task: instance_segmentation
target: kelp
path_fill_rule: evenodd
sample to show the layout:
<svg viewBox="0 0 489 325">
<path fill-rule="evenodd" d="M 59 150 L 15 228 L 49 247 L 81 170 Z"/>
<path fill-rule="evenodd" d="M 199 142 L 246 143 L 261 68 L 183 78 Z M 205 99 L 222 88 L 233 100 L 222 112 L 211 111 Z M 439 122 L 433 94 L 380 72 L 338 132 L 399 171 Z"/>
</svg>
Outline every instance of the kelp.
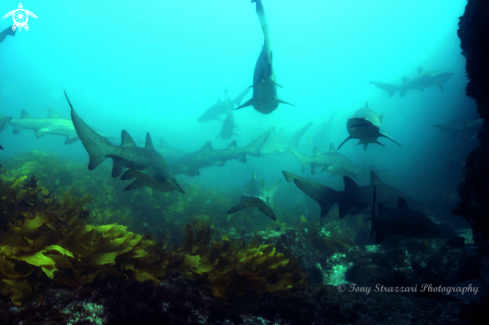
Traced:
<svg viewBox="0 0 489 325">
<path fill-rule="evenodd" d="M 170 250 L 148 237 L 128 231 L 127 227 L 114 223 L 106 225 L 89 225 L 89 210 L 85 207 L 94 199 L 89 193 L 75 197 L 73 189 L 55 198 L 47 189 L 37 186 L 35 177 L 26 182 L 27 176 L 9 177 L 2 173 L 0 177 L 0 206 L 1 210 L 0 225 L 0 294 L 8 297 L 16 306 L 33 299 L 41 300 L 43 292 L 50 287 L 76 290 L 88 283 L 103 280 L 106 276 L 133 278 L 141 281 L 150 280 L 156 283 L 165 278 L 172 271 L 179 270 L 183 276 L 200 286 L 210 286 L 216 297 L 225 299 L 252 291 L 257 293 L 283 291 L 304 283 L 307 276 L 299 270 L 298 263 L 277 252 L 273 246 L 260 243 L 256 233 L 252 242 L 247 244 L 239 240 L 231 240 L 224 234 L 220 235 L 207 221 L 199 220 L 185 226 L 185 240 L 182 246 Z M 204 219 L 209 219 L 205 214 Z"/>
</svg>

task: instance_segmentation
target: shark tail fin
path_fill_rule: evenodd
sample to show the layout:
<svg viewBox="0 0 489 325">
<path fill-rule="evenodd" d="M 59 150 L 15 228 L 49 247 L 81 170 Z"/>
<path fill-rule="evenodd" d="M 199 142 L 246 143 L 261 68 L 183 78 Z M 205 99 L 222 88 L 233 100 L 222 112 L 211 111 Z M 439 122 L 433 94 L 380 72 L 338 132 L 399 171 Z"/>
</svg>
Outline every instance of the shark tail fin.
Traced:
<svg viewBox="0 0 489 325">
<path fill-rule="evenodd" d="M 320 217 L 326 216 L 333 206 L 338 200 L 338 192 L 335 190 L 327 187 L 294 174 L 284 171 L 282 171 L 287 181 L 291 181 L 293 180 L 297 187 L 313 199 L 319 204 L 321 208 Z"/>
<path fill-rule="evenodd" d="M 269 189 L 267 191 L 267 202 L 272 209 L 274 206 L 273 200 L 275 196 L 275 195 L 278 190 L 280 186 L 281 180 L 278 181 L 278 182 Z"/>
<path fill-rule="evenodd" d="M 293 149 L 289 149 L 291 150 L 301 165 L 302 169 L 302 173 L 304 173 L 306 170 L 307 166 L 310 162 L 310 157 L 299 152 Z M 312 165 L 311 167 L 311 173 L 313 170 Z"/>
<path fill-rule="evenodd" d="M 310 122 L 302 128 L 296 133 L 294 135 L 290 140 L 290 143 L 295 146 L 299 146 L 299 142 L 300 140 L 307 131 L 308 129 L 312 124 L 312 122 Z"/>
<path fill-rule="evenodd" d="M 71 110 L 71 115 L 74 126 L 76 131 L 86 150 L 89 155 L 90 159 L 89 166 L 89 170 L 92 170 L 102 163 L 106 158 L 113 146 L 109 141 L 100 135 L 85 123 L 78 115 L 73 108 L 65 91 L 65 96 L 70 106 Z"/>
<path fill-rule="evenodd" d="M 401 147 L 402 146 L 393 139 L 387 135 L 383 134 L 384 133 L 379 133 L 379 136 L 384 137 L 390 140 L 395 143 Z"/>
<path fill-rule="evenodd" d="M 261 135 L 256 139 L 249 144 L 244 148 L 245 153 L 255 156 L 260 156 L 260 150 L 262 146 L 266 141 L 274 129 L 274 127 L 272 127 Z"/>
</svg>

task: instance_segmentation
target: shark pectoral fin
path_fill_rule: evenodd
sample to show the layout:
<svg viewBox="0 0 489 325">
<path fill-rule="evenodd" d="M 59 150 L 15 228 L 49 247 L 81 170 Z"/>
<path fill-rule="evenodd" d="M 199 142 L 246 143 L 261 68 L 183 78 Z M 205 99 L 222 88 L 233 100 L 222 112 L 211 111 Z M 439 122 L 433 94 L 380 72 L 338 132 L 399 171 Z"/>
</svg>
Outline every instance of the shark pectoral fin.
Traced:
<svg viewBox="0 0 489 325">
<path fill-rule="evenodd" d="M 350 136 L 349 136 L 338 146 L 337 150 L 339 150 L 342 146 L 342 145 L 348 141 L 349 140 L 353 138 Z"/>
<path fill-rule="evenodd" d="M 74 137 L 73 136 L 71 137 L 67 136 L 64 143 L 66 145 L 73 143 L 79 140 L 79 137 L 78 136 Z"/>
<path fill-rule="evenodd" d="M 241 203 L 231 208 L 227 213 L 227 214 L 231 214 L 236 212 L 240 210 L 245 208 L 245 206 Z"/>
<path fill-rule="evenodd" d="M 34 130 L 34 131 L 36 138 L 39 138 L 47 134 L 47 132 L 46 132 L 41 129 L 38 129 Z"/>
<path fill-rule="evenodd" d="M 124 187 L 123 191 L 128 191 L 136 189 L 147 186 L 146 182 L 144 178 L 138 178 L 130 184 L 125 188 Z"/>
<path fill-rule="evenodd" d="M 17 134 L 21 132 L 23 129 L 24 131 L 24 128 L 17 126 L 13 126 L 13 134 Z"/>
<path fill-rule="evenodd" d="M 275 99 L 276 99 L 278 103 L 289 105 L 294 107 L 298 107 L 296 105 L 292 104 L 281 99 L 276 97 Z"/>
<path fill-rule="evenodd" d="M 271 208 L 266 205 L 267 204 L 262 204 L 258 209 L 266 215 L 273 220 L 276 220 L 276 217 L 274 213 Z"/>
<path fill-rule="evenodd" d="M 443 84 L 440 83 L 438 84 L 437 85 L 441 91 L 444 91 L 444 87 Z"/>
<path fill-rule="evenodd" d="M 401 147 L 401 145 L 395 141 L 395 140 L 388 136 L 382 133 L 379 133 L 380 138 L 381 137 L 384 137 L 390 140 L 395 143 Z"/>
<path fill-rule="evenodd" d="M 253 105 L 253 98 L 250 99 L 235 109 L 236 110 L 249 106 Z"/>
<path fill-rule="evenodd" d="M 179 184 L 174 180 L 167 179 L 166 185 L 167 183 L 170 187 L 168 187 L 169 190 L 161 190 L 161 191 L 166 192 L 172 191 L 172 190 L 176 190 L 184 194 L 186 194 L 185 193 Z M 168 188 L 166 187 L 165 187 L 165 189 Z M 171 187 L 171 189 L 169 188 Z M 156 187 L 155 189 L 157 189 Z"/>
<path fill-rule="evenodd" d="M 285 88 L 283 86 L 278 83 L 274 80 L 271 81 L 277 86 L 281 88 Z"/>
<path fill-rule="evenodd" d="M 242 156 L 237 159 L 239 162 L 246 163 L 247 159 L 246 160 L 246 155 L 244 155 Z"/>
<path fill-rule="evenodd" d="M 123 168 L 122 161 L 118 159 L 113 158 L 113 163 L 112 176 L 113 178 L 117 177 L 121 175 L 123 171 Z M 130 170 L 126 171 L 127 172 L 123 175 L 129 176 L 131 174 Z M 120 178 L 123 179 L 131 179 L 129 178 Z M 131 177 L 131 178 L 135 178 L 136 176 L 135 177 Z M 125 174 L 128 173 L 127 175 Z"/>
</svg>

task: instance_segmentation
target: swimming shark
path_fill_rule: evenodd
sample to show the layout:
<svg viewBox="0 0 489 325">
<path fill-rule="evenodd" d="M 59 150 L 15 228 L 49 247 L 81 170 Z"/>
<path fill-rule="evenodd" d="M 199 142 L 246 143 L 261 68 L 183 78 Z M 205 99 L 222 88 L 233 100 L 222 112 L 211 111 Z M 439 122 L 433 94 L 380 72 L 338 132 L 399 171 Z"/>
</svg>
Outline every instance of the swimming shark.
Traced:
<svg viewBox="0 0 489 325">
<path fill-rule="evenodd" d="M 451 73 L 436 71 L 425 71 L 418 67 L 418 75 L 414 78 L 410 80 L 406 77 L 403 77 L 403 84 L 399 86 L 399 93 L 402 98 L 408 90 L 418 90 L 422 91 L 426 88 L 437 86 L 440 90 L 444 90 L 443 84 L 451 78 L 455 73 Z"/>
<path fill-rule="evenodd" d="M 223 139 L 228 139 L 232 137 L 233 135 L 237 135 L 238 134 L 234 133 L 234 129 L 236 126 L 234 123 L 234 115 L 232 110 L 231 112 L 229 112 L 224 121 L 223 124 L 221 131 L 218 137 L 220 137 Z"/>
<path fill-rule="evenodd" d="M 272 112 L 278 107 L 279 103 L 296 106 L 278 98 L 277 91 L 277 86 L 283 87 L 278 85 L 273 67 L 273 53 L 272 51 L 268 25 L 264 10 L 263 5 L 261 0 L 252 0 L 251 2 L 256 4 L 256 12 L 261 24 L 262 29 L 264 36 L 264 44 L 256 63 L 253 76 L 253 86 L 252 84 L 253 91 L 252 98 L 237 108 L 238 109 L 252 105 L 257 111 L 267 115 Z"/>
<path fill-rule="evenodd" d="M 412 90 L 418 90 L 422 91 L 426 88 L 437 86 L 443 91 L 444 89 L 443 83 L 449 80 L 455 73 L 450 73 L 435 71 L 423 71 L 423 69 L 418 67 L 418 75 L 414 78 L 410 80 L 406 77 L 403 77 L 403 82 L 400 86 L 393 84 L 388 83 L 373 81 L 369 81 L 369 83 L 374 85 L 379 88 L 388 92 L 390 98 L 398 91 L 399 91 L 401 98 L 405 95 L 407 91 Z"/>
<path fill-rule="evenodd" d="M 224 101 L 218 98 L 215 104 L 210 107 L 199 117 L 198 122 L 207 122 L 215 119 L 219 120 L 220 115 L 228 113 L 234 109 L 235 107 L 240 105 L 242 100 L 248 93 L 251 88 L 247 87 L 239 94 L 233 99 L 229 98 L 227 89 L 225 88 Z"/>
<path fill-rule="evenodd" d="M 336 111 L 332 114 L 331 114 L 327 121 L 326 121 L 319 125 L 317 131 L 314 135 L 312 139 L 312 146 L 316 146 L 320 149 L 326 149 L 327 147 L 327 143 L 329 142 L 331 134 L 331 131 L 333 123 L 332 123 L 338 111 Z"/>
<path fill-rule="evenodd" d="M 369 209 L 373 193 L 373 186 L 377 188 L 378 201 L 383 204 L 388 208 L 393 208 L 397 207 L 398 197 L 403 197 L 412 207 L 418 207 L 420 204 L 407 194 L 393 187 L 382 182 L 375 172 L 370 171 L 371 183 L 365 186 L 359 186 L 348 176 L 343 176 L 345 187 L 344 191 L 337 191 L 328 187 L 286 171 L 282 171 L 285 177 L 288 182 L 294 181 L 297 187 L 317 202 L 321 208 L 320 217 L 326 216 L 334 204 L 338 204 L 340 218 L 343 218 L 349 214 L 356 215 L 362 212 L 366 213 L 370 213 Z"/>
<path fill-rule="evenodd" d="M 182 150 L 172 146 L 167 143 L 164 139 L 160 137 L 159 140 L 158 144 L 154 145 L 154 147 L 168 162 L 173 161 L 187 154 L 189 154 L 188 153 Z M 140 146 L 144 146 L 146 138 L 142 139 L 140 134 L 137 138 L 138 138 L 137 144 Z M 144 133 L 144 137 L 146 137 L 146 133 Z"/>
<path fill-rule="evenodd" d="M 227 148 L 214 150 L 210 141 L 206 142 L 201 149 L 175 160 L 171 166 L 174 174 L 185 174 L 189 176 L 193 176 L 200 175 L 199 169 L 212 166 L 224 166 L 227 160 L 236 159 L 241 162 L 246 162 L 246 155 L 259 156 L 261 147 L 267 140 L 274 128 L 272 127 L 245 147 L 241 148 L 237 148 L 236 141 L 231 142 Z"/>
<path fill-rule="evenodd" d="M 264 156 L 278 154 L 282 154 L 288 152 L 292 146 L 298 146 L 300 140 L 307 131 L 312 124 L 312 122 L 311 121 L 294 134 L 290 139 L 283 141 L 278 140 L 270 139 L 261 147 L 260 152 L 260 156 Z"/>
<path fill-rule="evenodd" d="M 401 240 L 407 238 L 441 238 L 442 234 L 441 229 L 429 218 L 421 212 L 411 209 L 405 199 L 398 197 L 398 202 L 396 208 L 387 209 L 382 203 L 377 203 L 378 217 L 375 211 L 376 201 L 376 186 L 373 186 L 373 194 L 371 220 L 371 240 L 375 235 L 375 245 L 380 244 L 384 238 L 391 238 L 395 240 Z"/>
<path fill-rule="evenodd" d="M 308 156 L 291 148 L 291 150 L 302 166 L 302 173 L 304 173 L 309 164 L 311 167 L 311 173 L 315 174 L 315 168 L 318 167 L 322 169 L 321 171 L 327 171 L 335 175 L 339 175 L 348 176 L 356 178 L 362 173 L 362 170 L 355 166 L 352 161 L 342 154 L 337 151 L 332 143 L 330 143 L 330 148 L 328 153 L 323 153 L 316 147 L 314 147 L 314 156 Z"/>
<path fill-rule="evenodd" d="M 21 119 L 10 118 L 9 124 L 13 126 L 13 133 L 17 134 L 26 129 L 32 129 L 36 137 L 39 138 L 48 134 L 66 136 L 64 144 L 67 145 L 79 140 L 78 136 L 71 120 L 62 117 L 57 113 L 51 109 L 48 108 L 48 116 L 45 118 L 32 117 L 29 113 L 24 110 L 21 111 Z M 111 136 L 98 132 L 102 137 L 111 138 Z"/>
<path fill-rule="evenodd" d="M 229 210 L 226 214 L 231 214 L 242 209 L 247 208 L 256 208 L 258 209 L 273 220 L 276 220 L 276 216 L 272 210 L 273 206 L 273 199 L 279 187 L 281 182 L 280 180 L 273 186 L 267 190 L 264 190 L 264 186 L 265 180 L 263 179 L 259 181 L 256 180 L 256 174 L 254 169 L 252 173 L 252 178 L 245 186 L 243 194 L 240 198 L 240 203 Z"/>
<path fill-rule="evenodd" d="M 431 125 L 451 135 L 452 139 L 458 138 L 459 137 L 465 139 L 471 140 L 475 138 L 479 132 L 482 127 L 483 123 L 483 119 L 479 118 L 473 122 L 468 123 L 462 127 L 457 127 L 446 125 L 441 124 L 437 124 Z"/>
<path fill-rule="evenodd" d="M 400 146 L 401 145 L 390 137 L 380 132 L 380 126 L 382 119 L 383 115 L 378 116 L 373 110 L 368 107 L 368 103 L 367 102 L 365 108 L 361 108 L 350 117 L 347 122 L 347 130 L 350 135 L 338 146 L 338 151 L 344 143 L 351 139 L 359 139 L 358 145 L 363 143 L 365 151 L 369 143 L 375 143 L 384 146 L 382 143 L 378 142 L 377 137 L 384 137 L 392 141 Z"/>
<path fill-rule="evenodd" d="M 174 190 L 185 193 L 177 182 L 164 158 L 155 150 L 149 133 L 146 134 L 146 143 L 144 148 L 138 147 L 127 131 L 122 130 L 121 135 L 121 146 L 117 146 L 112 144 L 106 139 L 100 135 L 84 122 L 75 111 L 65 92 L 65 96 L 71 109 L 71 115 L 74 127 L 78 135 L 90 158 L 88 169 L 93 170 L 103 162 L 106 158 L 112 158 L 113 162 L 112 177 L 117 177 L 123 174 L 121 178 L 123 180 L 137 178 L 123 190 L 125 191 L 132 190 L 146 186 L 164 192 L 170 192 Z"/>
<path fill-rule="evenodd" d="M 0 114 L 0 131 L 4 130 L 9 124 L 12 119 L 12 117 Z"/>
<path fill-rule="evenodd" d="M 0 33 L 0 43 L 4 41 L 6 37 L 10 35 L 11 36 L 15 36 L 15 32 L 14 29 L 13 31 L 11 26 L 10 26 L 4 30 Z"/>
</svg>

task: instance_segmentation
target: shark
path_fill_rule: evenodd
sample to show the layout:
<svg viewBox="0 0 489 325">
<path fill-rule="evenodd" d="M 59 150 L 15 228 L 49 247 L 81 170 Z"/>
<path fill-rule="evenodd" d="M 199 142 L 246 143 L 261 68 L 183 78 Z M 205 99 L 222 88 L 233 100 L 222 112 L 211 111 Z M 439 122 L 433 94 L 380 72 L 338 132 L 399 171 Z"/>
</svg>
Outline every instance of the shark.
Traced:
<svg viewBox="0 0 489 325">
<path fill-rule="evenodd" d="M 146 142 L 144 148 L 137 147 L 134 141 L 127 131 L 122 130 L 121 135 L 121 146 L 114 145 L 96 132 L 81 119 L 74 109 L 65 91 L 65 96 L 70 107 L 73 124 L 78 135 L 89 156 L 89 162 L 88 169 L 93 170 L 103 162 L 106 158 L 112 158 L 113 162 L 112 177 L 117 177 L 121 176 L 121 180 L 136 179 L 126 187 L 124 191 L 134 190 L 145 186 L 157 190 L 164 192 L 178 191 L 184 194 L 184 192 L 176 180 L 163 156 L 156 151 L 149 133 L 146 133 Z"/>
<path fill-rule="evenodd" d="M 314 156 L 308 156 L 291 148 L 291 150 L 297 159 L 302 167 L 302 173 L 304 173 L 309 164 L 311 167 L 311 173 L 314 174 L 316 166 L 323 169 L 320 171 L 327 171 L 335 175 L 349 176 L 355 178 L 362 173 L 362 170 L 355 166 L 351 160 L 344 155 L 338 152 L 337 151 L 332 143 L 330 143 L 330 148 L 328 153 L 323 153 L 316 147 L 314 147 Z"/>
<path fill-rule="evenodd" d="M 72 120 L 61 117 L 58 113 L 51 109 L 48 109 L 48 116 L 45 118 L 32 117 L 29 113 L 24 110 L 21 111 L 21 118 L 17 119 L 11 118 L 8 123 L 13 127 L 13 133 L 17 134 L 26 129 L 32 129 L 36 137 L 39 138 L 48 134 L 66 136 L 64 145 L 70 144 L 79 140 L 79 138 L 73 125 Z M 99 131 L 100 135 L 110 139 L 112 137 Z"/>
<path fill-rule="evenodd" d="M 251 88 L 247 87 L 239 94 L 233 99 L 229 98 L 227 89 L 225 88 L 224 101 L 218 98 L 216 102 L 205 111 L 198 119 L 199 122 L 207 122 L 215 119 L 219 120 L 219 116 L 226 114 L 233 110 L 235 107 L 240 105 L 243 99 L 248 93 Z"/>
<path fill-rule="evenodd" d="M 373 192 L 374 185 L 377 188 L 378 201 L 383 204 L 388 208 L 393 208 L 397 207 L 398 197 L 403 197 L 412 206 L 419 207 L 419 203 L 409 195 L 396 188 L 382 182 L 375 172 L 370 171 L 371 181 L 369 185 L 363 186 L 359 186 L 348 176 L 343 177 L 345 187 L 343 191 L 337 191 L 333 189 L 286 171 L 281 171 L 288 182 L 294 181 L 295 185 L 319 204 L 321 208 L 320 217 L 326 216 L 334 205 L 338 203 L 339 213 L 339 217 L 343 218 L 348 215 L 357 215 L 362 212 L 366 213 L 370 213 L 369 209 Z"/>
<path fill-rule="evenodd" d="M 160 136 L 158 144 L 155 144 L 154 147 L 168 162 L 173 161 L 187 154 L 189 154 L 188 153 L 182 150 L 172 146 L 166 142 L 163 138 L 162 138 Z M 137 143 L 140 147 L 145 145 L 145 138 L 141 140 L 141 135 L 137 137 L 138 139 Z M 146 137 L 146 133 L 144 133 L 144 137 Z"/>
<path fill-rule="evenodd" d="M 234 129 L 236 126 L 234 122 L 234 115 L 232 110 L 231 112 L 229 112 L 224 121 L 223 124 L 220 134 L 218 136 L 225 140 L 230 138 L 234 135 L 238 134 L 234 133 Z"/>
<path fill-rule="evenodd" d="M 401 240 L 407 238 L 421 238 L 425 239 L 432 238 L 441 238 L 442 232 L 438 225 L 436 224 L 422 212 L 411 209 L 404 198 L 398 197 L 397 207 L 388 209 L 382 203 L 378 203 L 377 207 L 378 213 L 378 217 L 375 210 L 376 200 L 376 185 L 373 190 L 371 221 L 371 240 L 375 235 L 375 244 L 378 245 L 386 238 L 391 238 L 395 240 Z"/>
<path fill-rule="evenodd" d="M 15 36 L 15 32 L 14 29 L 13 31 L 11 26 L 8 27 L 0 33 L 0 43 L 2 43 L 8 35 L 9 36 Z"/>
<path fill-rule="evenodd" d="M 273 67 L 273 54 L 272 50 L 268 24 L 262 2 L 261 0 L 252 0 L 251 2 L 256 4 L 256 12 L 260 22 L 264 36 L 264 44 L 256 62 L 253 77 L 253 85 L 249 87 L 254 89 L 253 90 L 252 98 L 247 101 L 236 109 L 240 109 L 248 106 L 252 106 L 259 112 L 263 114 L 268 114 L 274 111 L 280 103 L 295 106 L 292 104 L 278 98 L 277 91 L 277 86 L 283 87 L 277 83 L 275 73 Z"/>
<path fill-rule="evenodd" d="M 241 148 L 237 148 L 236 141 L 231 142 L 226 149 L 213 149 L 211 141 L 206 142 L 201 149 L 197 151 L 184 156 L 174 161 L 171 167 L 175 175 L 181 174 L 185 174 L 188 176 L 195 176 L 200 175 L 199 169 L 212 166 L 224 166 L 227 160 L 235 159 L 241 162 L 246 162 L 246 155 L 260 156 L 260 149 L 266 141 L 275 127 L 272 127 L 257 138 L 245 147 Z"/>
<path fill-rule="evenodd" d="M 388 83 L 373 81 L 369 81 L 370 84 L 375 86 L 385 91 L 389 94 L 389 97 L 392 97 L 398 90 L 401 98 L 405 95 L 407 91 L 412 90 L 418 90 L 422 91 L 426 88 L 437 86 L 440 90 L 444 90 L 443 84 L 451 78 L 455 74 L 450 72 L 430 71 L 424 71 L 422 68 L 418 67 L 418 75 L 414 78 L 410 80 L 406 77 L 403 77 L 403 82 L 401 85 L 397 85 Z"/>
<path fill-rule="evenodd" d="M 368 103 L 367 102 L 365 108 L 362 108 L 355 112 L 347 121 L 347 130 L 350 135 L 338 146 L 338 151 L 344 143 L 351 139 L 358 139 L 360 140 L 357 145 L 362 144 L 364 145 L 364 149 L 366 150 L 369 143 L 374 143 L 385 146 L 377 140 L 380 137 L 385 137 L 400 146 L 401 145 L 390 137 L 380 131 L 380 125 L 382 121 L 383 115 L 378 116 L 373 110 L 368 107 Z"/>
<path fill-rule="evenodd" d="M 432 126 L 441 130 L 451 135 L 452 139 L 459 138 L 467 139 L 471 140 L 475 138 L 479 132 L 482 127 L 483 123 L 483 119 L 479 118 L 473 122 L 468 123 L 462 127 L 457 127 L 446 125 L 440 124 L 436 124 L 432 125 Z"/>
<path fill-rule="evenodd" d="M 426 88 L 437 86 L 440 90 L 444 90 L 443 84 L 451 78 L 454 74 L 454 73 L 435 71 L 425 71 L 421 68 L 418 67 L 418 75 L 414 78 L 410 80 L 406 77 L 403 77 L 403 84 L 399 86 L 400 97 L 403 97 L 407 91 L 412 90 L 418 90 L 422 91 Z"/>
<path fill-rule="evenodd" d="M 2 131 L 8 125 L 12 118 L 12 117 L 7 116 L 0 114 L 0 131 Z M 0 144 L 0 149 L 4 150 L 3 149 L 3 148 Z"/>
<path fill-rule="evenodd" d="M 312 122 L 310 122 L 296 132 L 290 139 L 284 141 L 276 140 L 272 141 L 272 139 L 270 139 L 261 147 L 260 152 L 260 156 L 274 155 L 279 154 L 283 154 L 287 152 L 294 146 L 298 146 L 301 139 L 307 131 L 312 124 Z"/>
<path fill-rule="evenodd" d="M 312 139 L 312 145 L 322 149 L 325 147 L 327 148 L 327 143 L 329 140 L 331 135 L 331 131 L 333 123 L 333 121 L 338 111 L 336 111 L 332 114 L 331 114 L 328 120 L 320 124 L 317 131 L 314 135 Z"/>
<path fill-rule="evenodd" d="M 263 179 L 259 181 L 256 178 L 256 173 L 253 169 L 252 175 L 252 179 L 246 184 L 242 195 L 240 198 L 240 203 L 230 209 L 226 214 L 231 214 L 245 208 L 257 208 L 266 215 L 273 220 L 276 220 L 276 216 L 272 209 L 273 207 L 273 199 L 279 187 L 281 182 L 280 180 L 273 186 L 267 190 L 264 189 L 265 180 Z"/>
</svg>

